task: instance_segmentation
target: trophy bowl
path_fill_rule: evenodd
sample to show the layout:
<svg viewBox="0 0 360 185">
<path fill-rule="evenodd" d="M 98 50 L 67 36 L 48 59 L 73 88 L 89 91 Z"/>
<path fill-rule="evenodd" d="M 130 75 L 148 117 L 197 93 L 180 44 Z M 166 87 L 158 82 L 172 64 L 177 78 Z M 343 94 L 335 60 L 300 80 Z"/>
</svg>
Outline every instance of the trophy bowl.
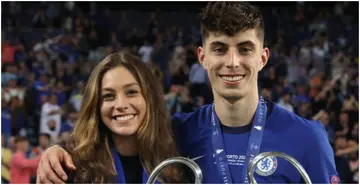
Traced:
<svg viewBox="0 0 360 185">
<path fill-rule="evenodd" d="M 155 168 L 151 173 L 147 181 L 147 184 L 154 184 L 156 180 L 162 169 L 163 169 L 168 165 L 175 163 L 180 163 L 184 164 L 190 168 L 194 174 L 195 178 L 195 184 L 201 184 L 203 179 L 202 171 L 201 170 L 199 166 L 192 160 L 188 158 L 182 157 L 174 157 L 163 161 L 157 166 Z"/>
<path fill-rule="evenodd" d="M 306 184 L 312 184 L 310 179 L 307 173 L 303 167 L 296 159 L 291 156 L 281 152 L 263 152 L 256 156 L 250 163 L 248 169 L 248 176 L 251 184 L 257 184 L 257 183 L 254 177 L 254 171 L 258 163 L 262 160 L 267 157 L 278 157 L 283 158 L 292 164 L 298 171 L 300 173 Z"/>
</svg>

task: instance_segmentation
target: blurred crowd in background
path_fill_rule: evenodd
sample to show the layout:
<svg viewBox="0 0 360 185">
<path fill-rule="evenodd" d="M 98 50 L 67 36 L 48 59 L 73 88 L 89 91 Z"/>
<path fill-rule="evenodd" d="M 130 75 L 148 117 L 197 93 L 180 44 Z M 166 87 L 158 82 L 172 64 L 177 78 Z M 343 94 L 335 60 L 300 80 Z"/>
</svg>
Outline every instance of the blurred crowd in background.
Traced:
<svg viewBox="0 0 360 185">
<path fill-rule="evenodd" d="M 149 65 L 162 84 L 169 112 L 173 113 L 177 111 L 190 112 L 205 104 L 212 102 L 212 94 L 206 72 L 198 63 L 196 52 L 197 46 L 201 45 L 200 29 L 197 14 L 205 3 L 142 3 L 50 2 L 2 2 L 1 67 L 1 120 L 2 142 L 2 183 L 11 182 L 10 169 L 20 167 L 11 162 L 12 155 L 21 148 L 26 151 L 26 158 L 28 162 L 40 155 L 45 149 L 55 144 L 65 144 L 76 122 L 81 104 L 85 85 L 94 66 L 105 56 L 112 52 L 122 49 L 128 50 L 141 57 L 142 61 Z M 259 85 L 261 94 L 284 108 L 305 118 L 321 121 L 327 131 L 329 140 L 334 150 L 337 168 L 343 183 L 358 183 L 359 170 L 358 155 L 359 122 L 358 91 L 359 86 L 358 41 L 358 2 L 272 2 L 267 3 L 253 2 L 261 8 L 265 22 L 265 46 L 270 47 L 270 58 L 268 64 L 259 74 Z M 35 176 L 32 172 L 29 182 L 34 183 Z M 30 145 L 19 145 L 25 140 Z M 26 136 L 20 139 L 16 136 Z"/>
</svg>

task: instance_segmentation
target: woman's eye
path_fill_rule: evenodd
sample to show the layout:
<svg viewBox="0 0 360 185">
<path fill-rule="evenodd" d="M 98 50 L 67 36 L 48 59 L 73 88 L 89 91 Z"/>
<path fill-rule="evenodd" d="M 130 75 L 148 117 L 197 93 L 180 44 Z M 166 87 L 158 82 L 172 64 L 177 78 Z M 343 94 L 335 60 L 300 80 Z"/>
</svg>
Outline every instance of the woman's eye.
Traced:
<svg viewBox="0 0 360 185">
<path fill-rule="evenodd" d="M 108 100 L 114 97 L 114 95 L 112 94 L 106 94 L 102 95 L 102 97 L 103 100 Z"/>
<path fill-rule="evenodd" d="M 138 93 L 138 91 L 136 90 L 129 90 L 125 93 L 128 95 L 133 95 Z"/>
</svg>

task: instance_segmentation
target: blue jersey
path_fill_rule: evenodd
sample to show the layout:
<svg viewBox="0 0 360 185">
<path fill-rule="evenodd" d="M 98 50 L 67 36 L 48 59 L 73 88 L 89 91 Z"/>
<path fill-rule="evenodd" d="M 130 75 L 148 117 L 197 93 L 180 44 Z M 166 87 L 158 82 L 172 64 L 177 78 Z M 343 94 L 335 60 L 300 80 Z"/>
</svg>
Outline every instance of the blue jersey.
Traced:
<svg viewBox="0 0 360 185">
<path fill-rule="evenodd" d="M 268 108 L 265 127 L 263 133 L 263 137 L 259 153 L 275 151 L 285 153 L 293 157 L 300 162 L 308 174 L 313 183 L 339 183 L 338 173 L 335 166 L 333 150 L 330 145 L 324 128 L 320 122 L 307 120 L 278 106 L 272 102 L 267 101 L 266 104 Z M 195 160 L 202 170 L 203 174 L 203 183 L 223 183 L 213 155 L 213 151 L 211 117 L 211 105 L 205 105 L 195 112 L 189 113 L 176 113 L 173 117 L 173 128 L 178 147 L 183 156 L 191 158 L 201 157 Z M 233 183 L 243 183 L 244 176 L 243 169 L 250 132 L 252 124 L 246 126 L 237 128 L 221 126 L 221 128 L 226 156 Z M 258 183 L 304 183 L 300 174 L 291 164 L 284 159 L 276 157 L 269 157 L 261 161 L 257 166 L 254 174 Z"/>
</svg>

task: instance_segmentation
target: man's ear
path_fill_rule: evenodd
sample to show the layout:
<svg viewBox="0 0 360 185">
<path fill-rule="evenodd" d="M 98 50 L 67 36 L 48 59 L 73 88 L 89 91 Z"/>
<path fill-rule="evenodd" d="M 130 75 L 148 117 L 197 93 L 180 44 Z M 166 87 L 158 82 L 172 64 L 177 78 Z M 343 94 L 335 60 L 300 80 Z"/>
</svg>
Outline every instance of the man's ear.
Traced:
<svg viewBox="0 0 360 185">
<path fill-rule="evenodd" d="M 264 49 L 263 47 L 263 51 L 262 53 L 260 66 L 259 71 L 260 71 L 264 68 L 268 61 L 269 57 L 269 50 L 266 46 Z"/>
<path fill-rule="evenodd" d="M 206 70 L 206 66 L 204 62 L 205 55 L 204 54 L 204 48 L 202 47 L 198 47 L 197 52 L 198 60 L 201 66 L 202 65 Z"/>
</svg>

